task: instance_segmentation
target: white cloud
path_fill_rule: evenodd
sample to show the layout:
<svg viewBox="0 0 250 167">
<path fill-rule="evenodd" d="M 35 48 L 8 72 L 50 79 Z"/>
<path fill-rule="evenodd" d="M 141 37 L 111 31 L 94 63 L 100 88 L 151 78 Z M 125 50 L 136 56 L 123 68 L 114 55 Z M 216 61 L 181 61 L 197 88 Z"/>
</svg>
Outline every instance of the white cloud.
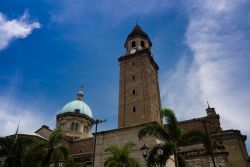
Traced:
<svg viewBox="0 0 250 167">
<path fill-rule="evenodd" d="M 190 0 L 186 3 L 188 11 L 189 22 L 185 36 L 186 42 L 191 51 L 191 64 L 188 56 L 182 58 L 174 71 L 168 71 L 162 78 L 161 86 L 163 102 L 167 101 L 166 105 L 173 108 L 177 113 L 178 117 L 182 119 L 188 119 L 205 115 L 206 101 L 207 99 L 221 116 L 222 122 L 222 126 L 226 129 L 230 128 L 239 129 L 250 136 L 250 129 L 248 122 L 250 95 L 250 48 L 249 21 L 249 10 L 246 10 L 246 6 L 250 6 L 249 1 L 243 0 L 210 0 L 206 1 L 200 0 Z"/>
<path fill-rule="evenodd" d="M 4 136 L 9 135 L 15 133 L 19 121 L 20 121 L 19 133 L 28 133 L 36 131 L 41 125 L 46 124 L 53 128 L 54 124 L 54 116 L 52 121 L 51 117 L 46 112 L 42 112 L 46 109 L 37 106 L 41 103 L 42 99 L 39 96 L 31 97 L 23 92 L 21 93 L 19 89 L 20 85 L 24 84 L 23 82 L 24 78 L 18 71 L 16 74 L 6 79 L 9 84 L 8 88 L 1 92 L 0 97 L 0 136 Z M 30 99 L 37 99 L 35 100 L 22 100 L 27 98 Z M 18 97 L 22 97 L 24 99 L 19 99 Z M 35 95 L 30 95 L 33 96 Z"/>
<path fill-rule="evenodd" d="M 25 11 L 23 15 L 20 18 L 16 19 L 8 20 L 4 14 L 0 12 L 0 50 L 1 50 L 7 47 L 12 40 L 19 38 L 26 38 L 32 31 L 34 29 L 40 28 L 40 23 L 38 22 L 31 22 L 27 19 L 29 19 L 29 15 L 27 11 Z"/>
<path fill-rule="evenodd" d="M 17 101 L 10 98 L 2 97 L 0 97 L 0 128 L 1 126 L 0 136 L 5 136 L 7 135 L 14 134 L 16 130 L 19 121 L 20 121 L 20 125 L 19 130 L 20 133 L 28 133 L 33 132 L 39 128 L 45 122 L 46 118 L 40 114 L 40 112 L 33 108 L 29 106 L 24 106 L 18 103 Z"/>
</svg>

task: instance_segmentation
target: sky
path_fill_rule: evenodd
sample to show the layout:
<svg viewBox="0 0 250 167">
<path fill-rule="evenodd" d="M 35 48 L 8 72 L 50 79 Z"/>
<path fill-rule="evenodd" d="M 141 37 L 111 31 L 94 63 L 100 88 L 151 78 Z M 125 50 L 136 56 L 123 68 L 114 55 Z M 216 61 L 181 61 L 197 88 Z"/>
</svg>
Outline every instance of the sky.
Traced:
<svg viewBox="0 0 250 167">
<path fill-rule="evenodd" d="M 20 132 L 33 132 L 44 124 L 49 125 L 52 130 L 55 126 L 55 117 L 65 104 L 75 99 L 80 84 L 84 86 L 84 100 L 91 107 L 95 119 L 107 119 L 106 123 L 99 126 L 101 130 L 117 128 L 119 79 L 119 64 L 117 59 L 125 53 L 124 42 L 137 22 L 149 36 L 153 44 L 152 50 L 155 60 L 159 66 L 159 79 L 162 107 L 168 107 L 174 110 L 179 120 L 183 120 L 206 116 L 207 100 L 211 107 L 215 107 L 216 111 L 219 115 L 223 129 L 239 129 L 244 134 L 250 136 L 250 127 L 248 123 L 250 102 L 250 0 L 244 0 L 146 0 L 125 0 L 121 1 L 113 0 L 92 1 L 82 0 L 43 0 L 35 1 L 29 0 L 25 1 L 9 0 L 0 2 L 0 137 L 14 133 L 20 120 Z M 250 151 L 250 143 L 247 139 L 247 146 Z"/>
</svg>

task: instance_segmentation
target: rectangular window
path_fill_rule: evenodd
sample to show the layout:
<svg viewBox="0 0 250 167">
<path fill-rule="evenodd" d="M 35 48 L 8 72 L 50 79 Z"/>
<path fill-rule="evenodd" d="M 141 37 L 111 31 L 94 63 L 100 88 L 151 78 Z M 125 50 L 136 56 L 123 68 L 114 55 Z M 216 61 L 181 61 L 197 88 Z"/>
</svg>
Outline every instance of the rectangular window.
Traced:
<svg viewBox="0 0 250 167">
<path fill-rule="evenodd" d="M 75 131 L 78 131 L 79 127 L 78 123 L 76 123 L 75 126 Z"/>
<path fill-rule="evenodd" d="M 137 107 L 133 106 L 133 112 L 136 112 L 136 108 Z"/>
<path fill-rule="evenodd" d="M 74 122 L 72 122 L 71 125 L 71 129 L 73 132 L 74 128 Z"/>
</svg>

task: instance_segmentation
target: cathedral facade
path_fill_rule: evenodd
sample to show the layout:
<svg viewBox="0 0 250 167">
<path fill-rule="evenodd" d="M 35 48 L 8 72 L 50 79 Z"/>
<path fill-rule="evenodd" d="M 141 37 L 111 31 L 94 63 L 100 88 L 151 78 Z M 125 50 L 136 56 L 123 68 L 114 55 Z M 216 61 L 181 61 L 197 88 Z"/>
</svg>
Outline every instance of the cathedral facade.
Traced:
<svg viewBox="0 0 250 167">
<path fill-rule="evenodd" d="M 136 25 L 128 36 L 125 42 L 125 54 L 119 57 L 118 61 L 120 65 L 119 97 L 118 114 L 118 128 L 91 134 L 92 126 L 98 123 L 93 117 L 92 111 L 84 100 L 84 93 L 82 89 L 76 94 L 76 99 L 66 104 L 61 111 L 56 117 L 56 127 L 62 129 L 67 136 L 62 142 L 68 145 L 70 149 L 70 154 L 75 160 L 88 166 L 103 167 L 105 161 L 110 154 L 104 150 L 111 144 L 115 144 L 121 146 L 131 140 L 135 145 L 132 149 L 131 156 L 137 159 L 142 167 L 146 166 L 146 162 L 144 158 L 141 154 L 141 148 L 145 143 L 150 149 L 154 145 L 160 142 L 154 138 L 149 137 L 141 140 L 138 139 L 138 133 L 140 129 L 150 122 L 154 122 L 159 124 L 167 129 L 167 125 L 163 124 L 160 114 L 161 105 L 159 84 L 158 81 L 158 73 L 159 67 L 155 61 L 151 51 L 152 43 L 147 35 L 138 24 Z M 197 130 L 202 131 L 207 134 L 215 146 L 212 153 L 208 153 L 202 143 L 191 143 L 179 147 L 177 151 L 185 158 L 188 167 L 212 167 L 214 163 L 218 167 L 250 167 L 249 157 L 246 148 L 245 142 L 247 137 L 238 130 L 223 130 L 220 124 L 220 117 L 212 107 L 208 106 L 205 117 L 191 119 L 179 122 L 184 133 L 193 130 Z M 48 126 L 44 125 L 34 133 L 47 140 L 49 135 L 53 131 Z M 173 156 L 166 163 L 167 167 L 175 166 Z"/>
</svg>

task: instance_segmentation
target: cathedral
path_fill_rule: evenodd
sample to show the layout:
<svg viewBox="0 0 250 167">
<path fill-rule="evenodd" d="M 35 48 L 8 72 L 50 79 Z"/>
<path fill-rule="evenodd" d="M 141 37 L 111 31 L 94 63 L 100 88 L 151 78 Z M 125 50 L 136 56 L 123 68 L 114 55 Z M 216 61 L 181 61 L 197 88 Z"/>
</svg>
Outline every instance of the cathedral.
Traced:
<svg viewBox="0 0 250 167">
<path fill-rule="evenodd" d="M 71 158 L 88 166 L 103 167 L 105 161 L 110 154 L 104 150 L 111 144 L 115 144 L 121 146 L 131 140 L 135 145 L 132 149 L 131 156 L 138 160 L 142 167 L 146 166 L 146 161 L 141 153 L 142 146 L 146 145 L 149 149 L 159 142 L 157 139 L 150 137 L 139 140 L 138 133 L 140 129 L 150 122 L 154 122 L 159 124 L 167 130 L 167 124 L 164 124 L 160 115 L 161 104 L 160 93 L 158 78 L 158 73 L 159 67 L 155 61 L 151 51 L 152 43 L 148 35 L 137 24 L 129 34 L 124 44 L 125 52 L 118 60 L 120 67 L 119 94 L 118 117 L 118 128 L 91 134 L 91 130 L 103 121 L 94 119 L 91 109 L 85 101 L 84 97 L 84 93 L 82 88 L 77 92 L 75 100 L 68 102 L 56 116 L 56 127 L 61 129 L 65 132 L 66 136 L 62 143 L 69 145 Z M 202 143 L 191 143 L 179 147 L 177 151 L 184 157 L 188 167 L 212 167 L 213 165 L 217 167 L 250 167 L 250 159 L 248 155 L 245 143 L 247 136 L 242 134 L 239 130 L 230 129 L 224 131 L 220 123 L 220 117 L 216 110 L 208 105 L 207 109 L 204 109 L 205 117 L 195 118 L 179 122 L 180 127 L 184 133 L 193 130 L 198 130 L 207 134 L 215 146 L 212 153 L 208 153 Z M 48 126 L 44 125 L 33 134 L 44 140 L 47 140 L 52 131 Z M 173 156 L 166 162 L 166 167 L 175 167 Z"/>
</svg>

